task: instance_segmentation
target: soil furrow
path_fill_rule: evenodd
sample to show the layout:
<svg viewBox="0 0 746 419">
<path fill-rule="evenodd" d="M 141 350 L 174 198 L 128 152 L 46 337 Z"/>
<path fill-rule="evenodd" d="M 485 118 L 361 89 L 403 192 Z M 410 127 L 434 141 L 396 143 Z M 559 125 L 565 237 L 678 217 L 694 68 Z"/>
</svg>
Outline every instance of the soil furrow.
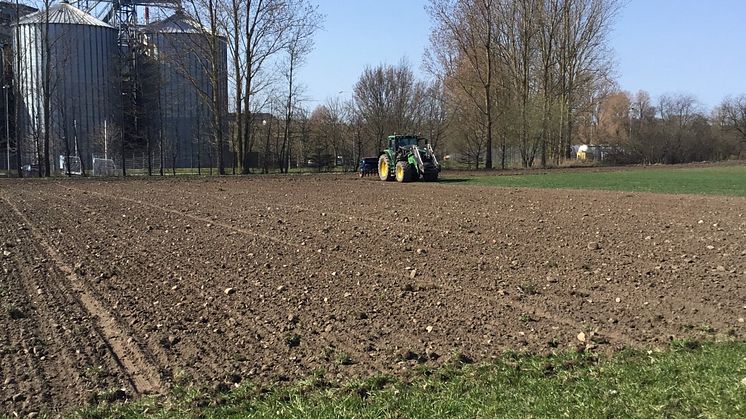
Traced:
<svg viewBox="0 0 746 419">
<path fill-rule="evenodd" d="M 80 280 L 72 267 L 65 263 L 60 254 L 56 249 L 49 245 L 45 237 L 29 220 L 6 196 L 0 196 L 10 209 L 27 225 L 39 244 L 61 272 L 67 277 L 71 292 L 76 292 L 80 301 L 88 312 L 96 319 L 102 334 L 106 340 L 108 346 L 115 358 L 119 361 L 126 371 L 136 392 L 142 394 L 148 394 L 161 392 L 163 388 L 158 372 L 147 362 L 146 358 L 124 332 L 115 319 L 104 307 L 99 301 L 95 299 Z"/>
</svg>

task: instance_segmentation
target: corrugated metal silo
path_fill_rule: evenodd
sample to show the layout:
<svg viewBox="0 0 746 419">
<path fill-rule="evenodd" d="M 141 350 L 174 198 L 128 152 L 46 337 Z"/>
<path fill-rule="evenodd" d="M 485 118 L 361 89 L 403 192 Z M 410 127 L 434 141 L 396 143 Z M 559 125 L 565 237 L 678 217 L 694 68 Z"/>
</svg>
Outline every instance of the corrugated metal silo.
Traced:
<svg viewBox="0 0 746 419">
<path fill-rule="evenodd" d="M 87 167 L 91 167 L 92 154 L 103 153 L 103 131 L 105 120 L 112 122 L 113 110 L 120 99 L 118 92 L 118 62 L 117 31 L 111 26 L 65 2 L 26 16 L 19 21 L 19 37 L 15 41 L 16 50 L 21 54 L 21 68 L 16 70 L 17 83 L 23 108 L 22 112 L 25 135 L 29 139 L 27 149 L 32 148 L 35 141 L 42 141 L 44 126 L 44 88 L 48 86 L 50 101 L 50 157 L 55 168 L 59 169 L 58 156 L 66 155 L 68 145 L 72 156 L 76 146 Z M 45 77 L 45 65 L 48 59 L 50 66 L 50 77 Z M 49 56 L 44 52 L 49 45 Z"/>
<path fill-rule="evenodd" d="M 214 148 L 209 147 L 214 134 L 212 119 L 213 107 L 210 100 L 212 94 L 210 49 L 205 30 L 200 24 L 182 11 L 177 10 L 174 14 L 163 20 L 151 23 L 143 29 L 151 54 L 158 63 L 159 73 L 158 88 L 160 92 L 160 125 L 168 150 L 163 150 L 177 167 L 216 167 L 217 159 Z M 219 111 L 225 115 L 227 111 L 227 45 L 224 38 L 220 38 L 218 44 L 221 107 Z"/>
</svg>

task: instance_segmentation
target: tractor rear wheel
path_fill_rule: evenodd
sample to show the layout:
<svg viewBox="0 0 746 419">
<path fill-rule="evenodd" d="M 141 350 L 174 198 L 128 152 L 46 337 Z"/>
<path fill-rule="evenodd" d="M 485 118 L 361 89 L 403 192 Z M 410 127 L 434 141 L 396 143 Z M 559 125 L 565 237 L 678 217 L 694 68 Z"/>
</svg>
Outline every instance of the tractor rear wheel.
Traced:
<svg viewBox="0 0 746 419">
<path fill-rule="evenodd" d="M 434 173 L 427 173 L 423 175 L 423 180 L 427 182 L 436 182 L 438 179 L 438 173 L 436 172 L 432 172 Z"/>
<path fill-rule="evenodd" d="M 413 174 L 414 168 L 406 161 L 399 161 L 396 165 L 395 175 L 397 182 L 410 182 L 414 180 L 414 172 Z"/>
<path fill-rule="evenodd" d="M 378 167 L 378 172 L 380 180 L 385 181 L 390 181 L 395 178 L 390 174 L 391 170 L 391 162 L 386 154 L 382 154 L 379 158 Z"/>
</svg>

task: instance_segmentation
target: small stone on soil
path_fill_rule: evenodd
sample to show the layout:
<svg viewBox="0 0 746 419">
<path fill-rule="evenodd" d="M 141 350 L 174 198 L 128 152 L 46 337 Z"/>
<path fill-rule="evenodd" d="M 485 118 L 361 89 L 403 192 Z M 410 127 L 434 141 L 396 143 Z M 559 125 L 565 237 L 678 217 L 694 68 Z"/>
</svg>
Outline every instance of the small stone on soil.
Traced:
<svg viewBox="0 0 746 419">
<path fill-rule="evenodd" d="M 409 276 L 410 276 L 410 278 L 414 279 L 417 273 L 417 270 L 416 269 L 412 269 Z"/>
<path fill-rule="evenodd" d="M 584 332 L 580 332 L 577 336 L 577 339 L 581 342 L 585 342 L 586 340 L 586 336 Z"/>
<path fill-rule="evenodd" d="M 599 243 L 595 242 L 589 242 L 587 246 L 588 249 L 591 250 L 599 250 L 600 248 L 600 247 Z"/>
<path fill-rule="evenodd" d="M 225 294 L 227 295 L 231 295 L 235 293 L 237 291 L 233 288 L 226 288 L 224 291 Z"/>
</svg>

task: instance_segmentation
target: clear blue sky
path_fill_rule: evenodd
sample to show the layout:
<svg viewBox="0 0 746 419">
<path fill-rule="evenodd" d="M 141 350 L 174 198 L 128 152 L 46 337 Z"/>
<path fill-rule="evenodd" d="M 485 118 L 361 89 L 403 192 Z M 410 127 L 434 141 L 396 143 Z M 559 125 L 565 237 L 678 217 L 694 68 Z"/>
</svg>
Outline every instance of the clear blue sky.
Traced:
<svg viewBox="0 0 746 419">
<path fill-rule="evenodd" d="M 621 88 L 629 91 L 646 90 L 655 98 L 664 93 L 692 93 L 707 108 L 717 105 L 725 95 L 746 93 L 746 0 L 629 0 L 616 22 L 609 44 L 615 51 L 618 80 Z M 385 63 L 397 64 L 403 56 L 419 71 L 430 30 L 430 19 L 424 9 L 427 0 L 317 0 L 321 12 L 326 15 L 325 29 L 316 36 L 316 47 L 301 74 L 302 82 L 307 86 L 306 93 L 312 106 L 330 96 L 349 97 L 353 85 L 366 65 Z"/>
</svg>

